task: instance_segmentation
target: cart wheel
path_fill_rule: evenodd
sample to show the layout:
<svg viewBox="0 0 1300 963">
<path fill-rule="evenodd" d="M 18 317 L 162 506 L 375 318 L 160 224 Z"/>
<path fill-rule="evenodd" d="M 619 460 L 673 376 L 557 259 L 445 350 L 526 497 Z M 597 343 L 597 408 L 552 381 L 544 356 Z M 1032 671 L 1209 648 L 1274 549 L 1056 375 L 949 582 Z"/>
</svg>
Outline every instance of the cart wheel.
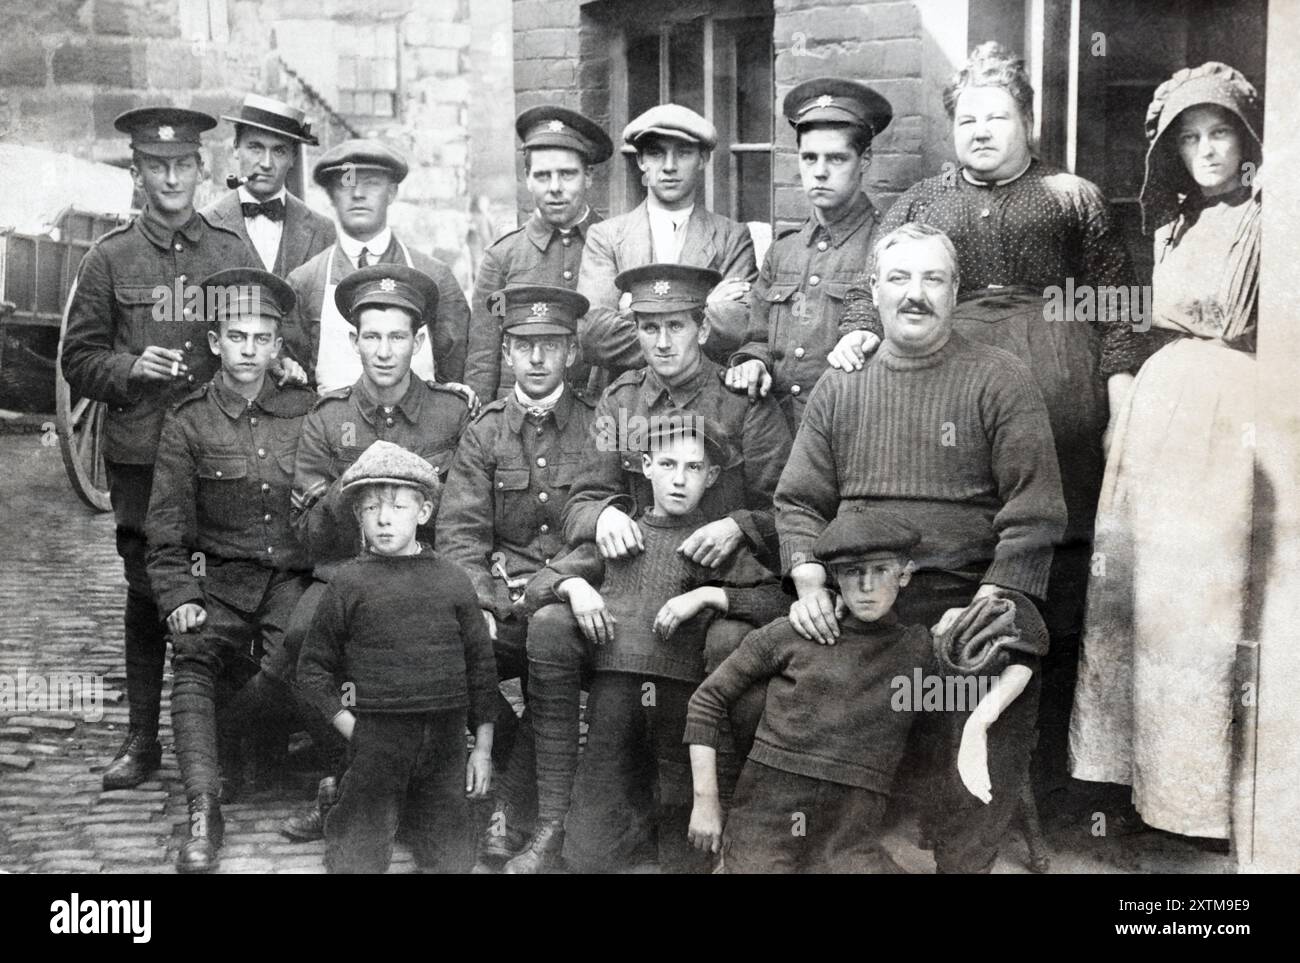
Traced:
<svg viewBox="0 0 1300 963">
<path fill-rule="evenodd" d="M 107 407 L 105 403 L 75 397 L 62 372 L 63 337 L 66 332 L 68 311 L 65 305 L 55 370 L 56 384 L 56 427 L 66 471 L 76 494 L 88 507 L 100 512 L 111 511 L 107 472 L 102 453 L 102 438 Z M 69 306 L 76 289 L 75 282 L 67 297 Z"/>
</svg>

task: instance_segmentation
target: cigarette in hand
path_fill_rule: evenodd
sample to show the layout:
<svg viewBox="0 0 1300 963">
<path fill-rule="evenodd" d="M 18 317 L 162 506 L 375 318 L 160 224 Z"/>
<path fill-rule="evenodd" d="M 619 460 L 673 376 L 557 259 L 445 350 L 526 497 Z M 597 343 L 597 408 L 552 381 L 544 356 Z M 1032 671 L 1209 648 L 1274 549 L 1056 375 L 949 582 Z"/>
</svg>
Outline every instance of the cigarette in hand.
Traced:
<svg viewBox="0 0 1300 963">
<path fill-rule="evenodd" d="M 174 361 L 172 367 L 171 372 L 171 376 L 174 377 L 178 376 L 180 368 L 180 361 Z"/>
</svg>

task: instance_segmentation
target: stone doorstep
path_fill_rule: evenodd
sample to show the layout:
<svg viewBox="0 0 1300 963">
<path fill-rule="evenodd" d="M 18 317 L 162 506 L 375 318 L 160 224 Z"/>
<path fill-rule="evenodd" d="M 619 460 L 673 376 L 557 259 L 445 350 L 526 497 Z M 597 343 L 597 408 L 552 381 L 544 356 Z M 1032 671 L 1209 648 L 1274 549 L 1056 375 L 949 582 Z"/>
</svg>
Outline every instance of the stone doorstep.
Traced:
<svg viewBox="0 0 1300 963">
<path fill-rule="evenodd" d="M 30 768 L 32 764 L 31 758 L 5 753 L 0 753 L 0 767 L 8 769 L 25 770 Z"/>
<path fill-rule="evenodd" d="M 0 740 L 26 741 L 30 739 L 32 732 L 31 728 L 5 725 L 0 727 Z"/>
<path fill-rule="evenodd" d="M 84 873 L 97 874 L 103 871 L 103 862 L 88 860 L 55 860 L 48 863 L 43 864 L 38 871 L 42 873 Z"/>
<path fill-rule="evenodd" d="M 47 729 L 63 731 L 70 731 L 76 728 L 77 722 L 65 718 L 37 716 L 11 716 L 5 721 L 9 725 L 32 729 Z"/>
</svg>

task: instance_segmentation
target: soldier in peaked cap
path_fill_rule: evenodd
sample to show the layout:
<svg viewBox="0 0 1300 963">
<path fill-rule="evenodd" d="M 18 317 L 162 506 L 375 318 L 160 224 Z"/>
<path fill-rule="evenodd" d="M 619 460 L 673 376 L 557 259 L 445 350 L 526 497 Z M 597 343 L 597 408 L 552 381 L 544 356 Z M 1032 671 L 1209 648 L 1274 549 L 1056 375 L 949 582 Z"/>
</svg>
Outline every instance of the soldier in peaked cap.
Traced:
<svg viewBox="0 0 1300 963">
<path fill-rule="evenodd" d="M 117 118 L 116 127 L 131 137 L 133 181 L 145 200 L 143 212 L 128 224 L 100 238 L 83 258 L 70 301 L 62 357 L 62 370 L 75 395 L 107 403 L 104 450 L 119 547 L 128 585 L 124 633 L 130 725 L 126 741 L 104 775 L 105 789 L 138 786 L 158 765 L 161 750 L 156 737 L 167 640 L 146 569 L 145 518 L 153 482 L 158 439 L 166 409 L 213 376 L 218 360 L 207 350 L 205 324 L 193 284 L 225 267 L 257 267 L 257 260 L 237 234 L 212 224 L 194 210 L 193 198 L 202 170 L 200 134 L 217 123 L 204 113 L 167 107 L 130 110 Z M 156 322 L 160 310 L 169 323 Z"/>
<path fill-rule="evenodd" d="M 304 367 L 321 394 L 352 385 L 358 376 L 355 355 L 349 345 L 350 324 L 336 305 L 335 290 L 353 271 L 375 264 L 397 264 L 416 269 L 432 278 L 438 289 L 438 297 L 423 319 L 427 338 L 412 367 L 419 378 L 455 384 L 463 380 L 468 334 L 469 306 L 451 270 L 444 262 L 415 250 L 399 239 L 388 225 L 388 211 L 409 168 L 406 159 L 390 147 L 376 140 L 354 139 L 340 143 L 323 154 L 314 166 L 313 177 L 330 195 L 341 232 L 334 245 L 316 255 L 288 276 L 298 298 L 298 306 L 285 334 L 286 348 Z"/>
<path fill-rule="evenodd" d="M 755 397 L 773 392 L 787 417 L 793 434 L 797 430 L 808 395 L 827 365 L 827 356 L 839 341 L 839 325 L 845 310 L 845 293 L 868 259 L 880 217 L 862 188 L 862 178 L 871 162 L 871 142 L 890 122 L 893 110 L 886 99 L 864 83 L 838 78 L 824 77 L 806 81 L 787 93 L 782 112 L 796 132 L 802 185 L 812 210 L 802 225 L 780 235 L 769 249 L 754 292 L 745 343 L 728 362 L 727 386 Z"/>
<path fill-rule="evenodd" d="M 374 442 L 382 440 L 401 446 L 424 459 L 444 478 L 470 413 L 465 400 L 456 390 L 418 376 L 411 368 L 424 343 L 427 318 L 437 316 L 443 292 L 435 280 L 419 270 L 396 263 L 382 263 L 352 271 L 335 289 L 330 305 L 345 327 L 344 343 L 359 374 L 351 384 L 324 394 L 304 421 L 294 470 L 293 521 L 314 566 L 315 580 L 305 593 L 286 632 L 286 649 L 296 656 L 328 582 L 343 562 L 360 551 L 356 522 L 341 495 L 341 475 Z M 320 839 L 325 814 L 334 798 L 345 759 L 342 740 L 327 734 L 321 749 L 333 774 L 323 778 L 316 807 L 288 819 L 281 830 L 292 839 Z M 433 543 L 432 524 L 422 529 L 422 540 Z"/>
<path fill-rule="evenodd" d="M 235 111 L 220 118 L 234 124 L 234 151 L 240 183 L 231 191 L 208 207 L 204 213 L 212 221 L 239 233 L 258 255 L 263 267 L 283 277 L 332 244 L 336 238 L 332 220 L 313 211 L 286 189 L 285 180 L 300 160 L 301 144 L 317 145 L 304 112 L 278 100 L 250 93 Z"/>
<path fill-rule="evenodd" d="M 293 292 L 283 280 L 258 268 L 219 271 L 202 282 L 209 321 L 208 344 L 222 365 L 213 380 L 187 395 L 165 418 L 158 447 L 156 475 L 147 517 L 148 573 L 172 638 L 174 673 L 172 711 L 178 757 L 191 815 L 189 833 L 176 862 L 180 872 L 205 872 L 215 868 L 222 837 L 220 794 L 234 776 L 230 753 L 218 763 L 218 728 L 223 729 L 227 749 L 237 743 L 240 729 L 291 703 L 282 638 L 290 616 L 309 579 L 309 563 L 290 525 L 290 489 L 301 421 L 315 399 L 305 386 L 280 387 L 267 373 L 281 345 L 278 326 L 293 304 Z M 238 707 L 234 715 L 218 714 L 216 687 L 233 679 L 248 683 L 223 710 Z"/>
<path fill-rule="evenodd" d="M 566 287 L 531 284 L 505 287 L 488 298 L 502 329 L 502 364 L 514 384 L 507 395 L 487 405 L 466 430 L 452 462 L 437 523 L 440 549 L 469 574 L 494 643 L 499 679 L 520 678 L 528 691 L 526 646 L 527 619 L 521 605 L 524 587 L 564 546 L 562 512 L 582 462 L 589 457 L 593 405 L 576 394 L 564 377 L 576 358 L 576 325 L 589 306 L 585 298 Z M 519 854 L 534 832 L 537 792 L 531 709 L 519 721 L 503 699 L 498 716 L 496 811 L 478 853 L 485 869 Z"/>
<path fill-rule="evenodd" d="M 521 284 L 540 284 L 575 289 L 588 229 L 600 219 L 587 202 L 595 165 L 608 161 L 614 146 L 603 128 L 577 112 L 553 105 L 542 105 L 523 111 L 516 120 L 516 129 L 522 145 L 525 184 L 536 206 L 524 225 L 500 238 L 486 250 L 471 300 L 470 344 L 464 381 L 485 401 L 510 395 L 514 369 L 501 355 L 502 331 L 487 302 L 493 291 Z M 580 363 L 570 368 L 570 381 L 580 393 L 585 390 L 589 369 Z"/>
<path fill-rule="evenodd" d="M 651 263 L 673 263 L 716 270 L 722 279 L 708 295 L 707 312 L 713 334 L 707 350 L 710 357 L 722 364 L 741 343 L 748 319 L 750 284 L 758 277 L 753 246 L 747 226 L 706 210 L 697 201 L 698 190 L 718 135 L 710 121 L 681 105 L 664 104 L 651 108 L 626 126 L 623 141 L 636 149 L 636 159 L 648 189 L 646 199 L 631 212 L 600 223 L 590 232 L 577 288 L 593 305 L 578 330 L 585 361 L 607 367 L 613 374 L 642 366 L 646 362 L 632 322 L 618 296 L 614 280 L 619 273 Z"/>
</svg>

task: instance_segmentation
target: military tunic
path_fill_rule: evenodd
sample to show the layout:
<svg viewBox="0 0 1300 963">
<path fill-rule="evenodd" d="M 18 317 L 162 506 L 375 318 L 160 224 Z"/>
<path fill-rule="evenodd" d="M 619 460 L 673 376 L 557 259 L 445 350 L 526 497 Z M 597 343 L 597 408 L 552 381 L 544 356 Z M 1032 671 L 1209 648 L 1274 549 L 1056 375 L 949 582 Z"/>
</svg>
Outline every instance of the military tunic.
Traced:
<svg viewBox="0 0 1300 963">
<path fill-rule="evenodd" d="M 499 239 L 485 251 L 472 298 L 468 356 L 465 369 L 465 381 L 483 401 L 508 397 L 514 383 L 513 369 L 502 361 L 501 348 L 504 340 L 498 318 L 493 315 L 487 303 L 488 296 L 507 285 L 543 284 L 576 289 L 588 229 L 601 218 L 590 210 L 569 232 L 550 227 L 535 210 L 523 226 Z M 588 368 L 578 363 L 569 373 L 568 379 L 580 393 L 585 389 Z"/>
</svg>

